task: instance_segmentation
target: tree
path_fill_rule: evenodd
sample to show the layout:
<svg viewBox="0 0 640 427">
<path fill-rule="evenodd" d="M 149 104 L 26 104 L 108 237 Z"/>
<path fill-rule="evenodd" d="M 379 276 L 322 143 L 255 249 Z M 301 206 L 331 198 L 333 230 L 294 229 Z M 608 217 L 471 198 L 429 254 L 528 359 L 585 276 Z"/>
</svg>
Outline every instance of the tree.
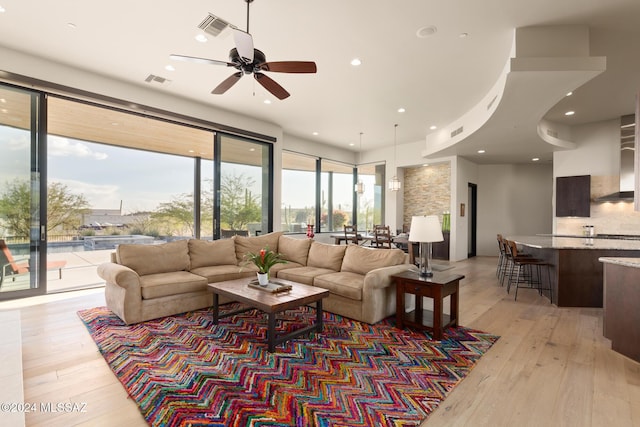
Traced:
<svg viewBox="0 0 640 427">
<path fill-rule="evenodd" d="M 15 180 L 6 184 L 0 198 L 0 219 L 7 230 L 14 235 L 28 238 L 31 234 L 32 218 L 37 219 L 37 212 L 32 212 L 32 193 L 29 180 Z M 89 205 L 84 196 L 71 193 L 67 186 L 58 182 L 51 182 L 47 190 L 47 231 L 58 228 L 65 229 L 75 229 L 81 224 L 83 214 L 88 212 Z"/>
<path fill-rule="evenodd" d="M 232 230 L 244 230 L 249 223 L 261 221 L 261 208 L 258 202 L 258 196 L 254 196 L 249 189 L 256 182 L 251 178 L 247 177 L 243 174 L 237 175 L 223 175 L 221 178 L 221 225 L 227 227 Z"/>
<path fill-rule="evenodd" d="M 156 211 L 151 214 L 151 219 L 162 223 L 165 234 L 172 234 L 176 231 L 180 234 L 186 234 L 191 236 L 195 236 L 194 224 L 193 195 L 185 193 L 173 198 L 170 202 L 160 203 Z"/>
</svg>

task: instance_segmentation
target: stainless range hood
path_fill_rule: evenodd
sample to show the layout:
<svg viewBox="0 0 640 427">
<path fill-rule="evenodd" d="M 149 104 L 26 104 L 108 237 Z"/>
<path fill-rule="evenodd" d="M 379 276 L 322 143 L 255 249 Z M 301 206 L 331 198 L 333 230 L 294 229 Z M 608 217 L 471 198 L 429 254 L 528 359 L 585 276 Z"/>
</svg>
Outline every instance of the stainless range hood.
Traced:
<svg viewBox="0 0 640 427">
<path fill-rule="evenodd" d="M 635 115 L 626 115 L 621 117 L 620 140 L 620 190 L 621 191 L 597 198 L 593 201 L 598 202 L 634 201 L 634 174 L 635 130 L 636 125 L 635 120 Z"/>
</svg>

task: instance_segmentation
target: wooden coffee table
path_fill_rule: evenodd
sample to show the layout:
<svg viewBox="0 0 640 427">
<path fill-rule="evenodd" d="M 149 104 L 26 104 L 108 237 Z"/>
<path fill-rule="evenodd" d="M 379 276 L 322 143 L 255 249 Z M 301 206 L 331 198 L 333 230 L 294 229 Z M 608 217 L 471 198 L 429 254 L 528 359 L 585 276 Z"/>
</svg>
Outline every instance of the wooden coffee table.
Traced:
<svg viewBox="0 0 640 427">
<path fill-rule="evenodd" d="M 218 325 L 218 320 L 223 317 L 227 317 L 253 309 L 258 309 L 267 314 L 268 318 L 267 340 L 269 352 L 273 352 L 276 345 L 280 344 L 298 336 L 314 331 L 321 332 L 323 327 L 322 315 L 322 299 L 330 295 L 328 290 L 281 279 L 276 280 L 281 283 L 291 285 L 292 289 L 286 292 L 274 293 L 250 287 L 249 283 L 253 278 L 240 279 L 207 284 L 213 293 L 213 323 Z M 286 334 L 276 335 L 275 327 L 276 321 L 276 314 L 286 310 L 296 308 L 314 302 L 316 303 L 316 323 L 299 329 Z M 219 295 L 224 295 L 249 307 L 247 307 L 220 314 L 219 309 Z"/>
</svg>

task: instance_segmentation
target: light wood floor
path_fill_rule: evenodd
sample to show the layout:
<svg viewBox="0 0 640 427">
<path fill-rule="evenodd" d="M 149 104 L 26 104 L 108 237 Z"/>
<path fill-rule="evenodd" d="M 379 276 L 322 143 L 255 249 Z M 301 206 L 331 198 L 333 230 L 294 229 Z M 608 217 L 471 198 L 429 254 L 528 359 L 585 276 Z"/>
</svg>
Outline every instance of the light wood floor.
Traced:
<svg viewBox="0 0 640 427">
<path fill-rule="evenodd" d="M 461 283 L 461 324 L 499 335 L 500 339 L 423 426 L 640 426 L 640 364 L 610 350 L 610 344 L 602 335 L 602 309 L 557 308 L 533 291 L 521 291 L 517 301 L 497 284 L 495 277 L 496 258 L 480 257 L 454 264 L 455 272 L 467 275 Z M 86 404 L 85 413 L 26 413 L 26 426 L 146 426 L 138 410 L 107 366 L 76 314 L 76 310 L 104 305 L 103 291 L 94 290 L 0 304 L 0 310 L 21 310 L 24 401 L 31 403 L 73 402 Z"/>
</svg>

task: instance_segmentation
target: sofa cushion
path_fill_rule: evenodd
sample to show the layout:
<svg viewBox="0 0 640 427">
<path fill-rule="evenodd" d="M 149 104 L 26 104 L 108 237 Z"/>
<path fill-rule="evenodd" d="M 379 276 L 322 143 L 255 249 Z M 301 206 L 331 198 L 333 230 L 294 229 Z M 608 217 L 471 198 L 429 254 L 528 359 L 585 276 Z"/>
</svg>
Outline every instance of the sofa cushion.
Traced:
<svg viewBox="0 0 640 427">
<path fill-rule="evenodd" d="M 126 244 L 117 245 L 116 254 L 119 263 L 128 267 L 135 271 L 141 276 L 151 274 L 182 271 L 189 270 L 190 264 L 187 240 L 178 240 L 173 242 L 156 245 Z"/>
<path fill-rule="evenodd" d="M 278 252 L 282 254 L 284 259 L 302 265 L 306 265 L 312 240 L 308 238 L 300 239 L 289 237 L 285 235 L 280 235 L 278 243 Z"/>
<path fill-rule="evenodd" d="M 319 275 L 324 274 L 335 272 L 333 270 L 322 268 L 306 266 L 300 266 L 302 267 L 290 268 L 284 269 L 277 272 L 277 278 L 279 278 L 307 285 L 314 285 L 314 278 Z"/>
<path fill-rule="evenodd" d="M 289 261 L 286 263 L 280 263 L 275 265 L 270 269 L 270 273 L 269 274 L 273 277 L 279 277 L 279 272 L 283 270 L 302 267 L 303 265 L 300 264 L 295 262 Z"/>
<path fill-rule="evenodd" d="M 362 292 L 364 285 L 364 275 L 351 272 L 336 272 L 317 276 L 314 280 L 314 286 L 320 287 L 329 290 L 331 294 L 332 294 L 355 300 L 362 301 Z"/>
<path fill-rule="evenodd" d="M 347 245 L 335 245 L 322 243 L 313 241 L 309 250 L 309 256 L 307 262 L 307 266 L 323 268 L 335 271 L 340 271 Z"/>
<path fill-rule="evenodd" d="M 248 252 L 255 253 L 259 252 L 262 249 L 268 247 L 271 251 L 278 252 L 278 241 L 283 232 L 273 232 L 260 236 L 253 236 L 249 237 L 243 236 L 234 236 L 233 240 L 235 241 L 235 251 L 237 260 L 237 264 L 243 262 L 244 255 Z"/>
<path fill-rule="evenodd" d="M 383 249 L 367 248 L 356 245 L 347 245 L 344 257 L 342 264 L 341 271 L 348 272 L 352 272 L 360 274 L 366 274 L 373 269 L 401 264 L 405 263 L 405 255 L 403 251 L 399 249 Z"/>
<path fill-rule="evenodd" d="M 202 276 L 210 283 L 239 279 L 243 277 L 255 277 L 256 272 L 236 265 L 220 265 L 216 266 L 209 266 L 199 267 L 190 271 L 193 273 Z"/>
<path fill-rule="evenodd" d="M 191 269 L 208 266 L 227 265 L 237 265 L 234 239 L 223 239 L 210 241 L 195 239 L 189 239 L 188 245 Z"/>
<path fill-rule="evenodd" d="M 198 275 L 185 271 L 176 271 L 167 273 L 151 274 L 145 275 L 140 277 L 140 282 L 142 297 L 144 299 L 151 299 L 186 293 L 203 291 L 207 290 L 207 279 Z"/>
</svg>

